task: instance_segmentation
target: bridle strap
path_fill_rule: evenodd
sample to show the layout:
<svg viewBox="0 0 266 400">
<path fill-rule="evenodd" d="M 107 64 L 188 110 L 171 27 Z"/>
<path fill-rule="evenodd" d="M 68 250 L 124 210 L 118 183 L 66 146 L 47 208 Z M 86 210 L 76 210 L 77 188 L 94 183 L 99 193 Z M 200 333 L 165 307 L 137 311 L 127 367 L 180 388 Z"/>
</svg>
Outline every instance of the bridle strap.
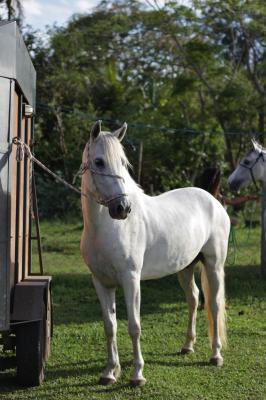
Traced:
<svg viewBox="0 0 266 400">
<path fill-rule="evenodd" d="M 121 179 L 124 183 L 125 181 L 124 177 L 121 176 L 116 174 L 109 174 L 99 171 L 98 171 L 94 169 L 90 166 L 86 169 L 88 169 L 94 174 L 110 177 L 116 178 L 119 179 Z"/>
<path fill-rule="evenodd" d="M 262 157 L 263 163 L 265 161 L 264 156 L 262 152 L 260 152 L 256 159 L 251 166 L 247 165 L 243 163 L 238 164 L 240 165 L 240 166 L 245 168 L 249 170 L 252 180 L 253 183 L 257 191 L 259 190 L 259 188 L 256 181 L 254 176 L 253 169 L 257 163 Z"/>
<path fill-rule="evenodd" d="M 108 207 L 111 202 L 117 199 L 128 196 L 129 195 L 125 193 L 121 193 L 110 197 L 106 199 L 104 199 L 99 195 L 99 191 L 97 187 L 97 185 L 93 177 L 94 174 L 120 179 L 125 183 L 125 179 L 121 175 L 104 173 L 105 172 L 95 170 L 88 161 L 87 163 L 82 163 L 79 172 L 80 175 L 83 175 L 86 171 L 90 171 L 92 179 L 97 191 L 96 194 L 94 192 L 90 191 L 94 199 L 97 203 L 102 205 Z"/>
</svg>

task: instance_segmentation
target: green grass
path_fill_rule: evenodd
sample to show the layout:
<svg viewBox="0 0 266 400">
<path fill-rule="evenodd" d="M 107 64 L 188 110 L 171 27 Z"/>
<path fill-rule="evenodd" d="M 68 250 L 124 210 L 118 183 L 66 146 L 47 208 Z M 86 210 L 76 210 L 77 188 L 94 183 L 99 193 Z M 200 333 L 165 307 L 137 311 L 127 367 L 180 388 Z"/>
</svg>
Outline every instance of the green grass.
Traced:
<svg viewBox="0 0 266 400">
<path fill-rule="evenodd" d="M 183 343 L 187 324 L 187 310 L 183 293 L 177 282 L 176 275 L 161 280 L 142 283 L 142 307 L 141 311 L 142 327 L 142 349 L 145 362 L 145 376 L 148 384 L 142 389 L 131 389 L 128 384 L 131 371 L 132 347 L 127 332 L 126 310 L 121 289 L 117 292 L 118 342 L 122 371 L 122 375 L 118 383 L 110 387 L 102 387 L 97 384 L 99 375 L 105 364 L 106 354 L 100 307 L 87 269 L 79 253 L 79 243 L 82 224 L 67 224 L 60 222 L 45 222 L 41 225 L 43 241 L 45 273 L 53 276 L 54 316 L 55 327 L 52 348 L 52 355 L 46 367 L 46 380 L 40 388 L 22 389 L 15 384 L 14 371 L 0 372 L 0 399 L 16 400 L 23 399 L 62 399 L 66 400 L 87 399 L 93 400 L 100 399 L 178 399 L 201 400 L 205 399 L 266 400 L 266 282 L 259 277 L 259 259 L 260 233 L 259 228 L 249 230 L 241 228 L 236 229 L 236 252 L 230 246 L 226 276 L 228 315 L 228 329 L 229 349 L 223 352 L 225 363 L 222 368 L 215 368 L 208 364 L 210 353 L 204 311 L 198 311 L 198 337 L 194 355 L 183 357 L 178 354 Z M 34 259 L 37 266 L 36 253 Z"/>
</svg>

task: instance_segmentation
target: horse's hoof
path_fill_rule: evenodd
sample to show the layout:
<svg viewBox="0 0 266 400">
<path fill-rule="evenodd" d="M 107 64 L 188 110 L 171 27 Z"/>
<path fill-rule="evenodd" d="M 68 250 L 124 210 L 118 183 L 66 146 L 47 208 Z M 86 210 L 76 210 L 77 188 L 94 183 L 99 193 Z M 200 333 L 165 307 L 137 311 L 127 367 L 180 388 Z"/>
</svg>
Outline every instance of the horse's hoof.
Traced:
<svg viewBox="0 0 266 400">
<path fill-rule="evenodd" d="M 182 348 L 180 352 L 181 355 L 186 355 L 194 353 L 194 350 L 191 348 Z"/>
<path fill-rule="evenodd" d="M 146 383 L 146 379 L 144 378 L 140 379 L 138 379 L 130 380 L 130 386 L 135 388 L 138 387 L 143 387 Z"/>
<path fill-rule="evenodd" d="M 104 377 L 100 377 L 99 382 L 100 385 L 106 386 L 114 384 L 116 381 L 116 379 Z"/>
<path fill-rule="evenodd" d="M 210 360 L 210 364 L 215 366 L 220 367 L 223 365 L 223 358 L 221 357 L 211 357 Z"/>
</svg>

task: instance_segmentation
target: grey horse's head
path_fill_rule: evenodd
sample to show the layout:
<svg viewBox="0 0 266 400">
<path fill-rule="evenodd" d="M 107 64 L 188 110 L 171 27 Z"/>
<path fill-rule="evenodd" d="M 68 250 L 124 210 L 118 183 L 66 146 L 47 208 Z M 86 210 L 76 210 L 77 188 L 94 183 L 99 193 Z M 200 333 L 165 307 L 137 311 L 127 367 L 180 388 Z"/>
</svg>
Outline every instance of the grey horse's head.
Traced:
<svg viewBox="0 0 266 400">
<path fill-rule="evenodd" d="M 231 175 L 229 176 L 228 181 L 231 190 L 236 191 L 247 186 L 252 182 L 256 185 L 256 180 L 264 180 L 265 168 L 266 150 L 258 143 L 254 140 L 252 140 L 252 148 L 241 161 Z"/>
</svg>

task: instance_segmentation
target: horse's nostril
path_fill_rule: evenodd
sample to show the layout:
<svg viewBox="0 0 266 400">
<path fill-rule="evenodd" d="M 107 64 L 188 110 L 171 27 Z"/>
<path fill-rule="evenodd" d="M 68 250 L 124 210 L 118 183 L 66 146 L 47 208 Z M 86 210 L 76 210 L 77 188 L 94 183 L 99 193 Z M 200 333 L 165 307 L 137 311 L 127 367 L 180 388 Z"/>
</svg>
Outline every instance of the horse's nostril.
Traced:
<svg viewBox="0 0 266 400">
<path fill-rule="evenodd" d="M 118 214 L 122 213 L 124 211 L 124 207 L 120 204 L 117 206 L 117 210 Z"/>
</svg>

